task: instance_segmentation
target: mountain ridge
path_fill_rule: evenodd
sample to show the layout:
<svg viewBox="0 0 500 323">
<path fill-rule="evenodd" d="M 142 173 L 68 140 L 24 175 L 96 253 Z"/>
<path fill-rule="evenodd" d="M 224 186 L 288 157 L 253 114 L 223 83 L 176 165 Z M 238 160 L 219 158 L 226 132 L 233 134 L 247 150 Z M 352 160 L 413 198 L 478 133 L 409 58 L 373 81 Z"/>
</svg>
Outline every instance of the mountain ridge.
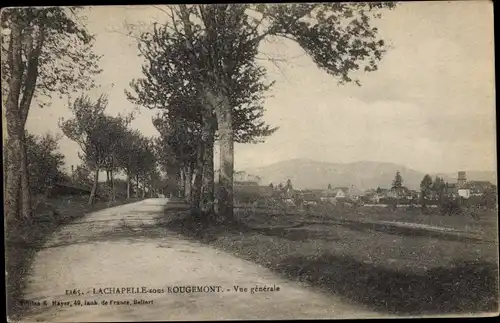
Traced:
<svg viewBox="0 0 500 323">
<path fill-rule="evenodd" d="M 327 188 L 330 183 L 334 187 L 344 186 L 351 187 L 361 190 L 380 187 L 385 188 L 389 188 L 397 171 L 400 171 L 403 179 L 403 184 L 409 188 L 418 190 L 422 179 L 426 173 L 399 164 L 387 162 L 363 161 L 358 161 L 350 163 L 338 163 L 322 161 L 318 161 L 304 158 L 295 158 L 278 162 L 265 166 L 248 168 L 244 170 L 247 174 L 259 176 L 261 185 L 285 183 L 289 178 L 296 189 L 316 189 Z M 466 170 L 468 180 L 484 180 L 489 181 L 496 185 L 497 181 L 496 171 L 488 171 Z M 444 178 L 444 180 L 452 183 L 456 181 L 458 169 L 455 173 L 429 173 L 433 178 L 437 175 Z"/>
</svg>

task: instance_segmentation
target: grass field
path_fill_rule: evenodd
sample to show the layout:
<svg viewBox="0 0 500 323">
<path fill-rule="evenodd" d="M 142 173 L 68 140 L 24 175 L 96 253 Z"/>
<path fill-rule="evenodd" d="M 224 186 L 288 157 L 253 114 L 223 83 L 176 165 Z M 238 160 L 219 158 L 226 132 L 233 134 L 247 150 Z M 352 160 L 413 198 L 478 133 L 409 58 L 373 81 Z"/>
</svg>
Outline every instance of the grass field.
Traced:
<svg viewBox="0 0 500 323">
<path fill-rule="evenodd" d="M 163 224 L 170 229 L 269 268 L 291 279 L 306 282 L 314 287 L 341 297 L 346 301 L 366 306 L 377 311 L 399 315 L 433 315 L 474 313 L 498 311 L 498 262 L 497 211 L 482 212 L 478 221 L 466 215 L 456 216 L 427 215 L 403 210 L 392 211 L 369 208 L 347 209 L 319 207 L 308 211 L 286 211 L 239 208 L 236 212 L 239 223 L 230 228 L 208 227 L 194 223 L 180 213 L 175 220 Z M 455 228 L 458 232 L 438 232 L 417 227 L 401 227 L 387 222 L 403 222 Z"/>
<path fill-rule="evenodd" d="M 20 223 L 14 226 L 8 226 L 5 230 L 6 235 L 5 242 L 7 281 L 7 307 L 10 318 L 15 318 L 22 309 L 13 305 L 19 304 L 25 284 L 24 280 L 27 276 L 31 267 L 33 257 L 37 251 L 45 242 L 48 236 L 61 226 L 82 217 L 89 212 L 123 204 L 136 202 L 141 199 L 119 200 L 113 202 L 99 202 L 90 207 L 87 203 L 88 198 L 61 198 L 57 199 L 39 199 L 34 201 L 34 217 L 32 223 Z"/>
</svg>

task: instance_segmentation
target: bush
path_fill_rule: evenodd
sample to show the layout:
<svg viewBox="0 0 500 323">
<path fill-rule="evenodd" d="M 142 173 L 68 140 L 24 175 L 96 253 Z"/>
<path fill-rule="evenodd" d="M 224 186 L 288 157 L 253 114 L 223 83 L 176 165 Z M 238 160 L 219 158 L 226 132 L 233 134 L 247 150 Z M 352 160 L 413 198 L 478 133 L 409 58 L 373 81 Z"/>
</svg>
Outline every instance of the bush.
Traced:
<svg viewBox="0 0 500 323">
<path fill-rule="evenodd" d="M 238 203 L 252 203 L 258 200 L 259 198 L 258 194 L 240 192 L 234 195 L 234 200 Z"/>
<path fill-rule="evenodd" d="M 444 200 L 442 204 L 440 210 L 441 210 L 441 214 L 446 215 L 458 215 L 462 213 L 462 203 L 461 199 L 451 199 L 449 200 Z"/>
<path fill-rule="evenodd" d="M 467 201 L 468 205 L 472 206 L 481 207 L 488 209 L 496 209 L 497 207 L 497 195 L 495 194 L 488 193 L 480 196 L 471 196 Z"/>
<path fill-rule="evenodd" d="M 381 198 L 380 200 L 380 204 L 395 205 L 406 205 L 415 204 L 415 201 L 410 199 L 404 198 L 398 198 L 400 199 L 392 198 Z M 428 204 L 432 204 L 432 201 L 428 201 Z"/>
</svg>

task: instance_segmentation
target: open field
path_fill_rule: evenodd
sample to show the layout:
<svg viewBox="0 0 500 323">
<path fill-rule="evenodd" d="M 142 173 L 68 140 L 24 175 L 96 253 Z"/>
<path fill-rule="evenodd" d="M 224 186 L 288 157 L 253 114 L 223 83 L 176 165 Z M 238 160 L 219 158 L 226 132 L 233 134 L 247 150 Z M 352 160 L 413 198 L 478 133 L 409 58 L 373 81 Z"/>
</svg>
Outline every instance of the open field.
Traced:
<svg viewBox="0 0 500 323">
<path fill-rule="evenodd" d="M 484 238 L 490 240 L 495 239 L 497 232 L 497 212 L 493 210 L 479 212 L 475 211 L 474 216 L 466 211 L 459 215 L 443 215 L 437 210 L 430 210 L 430 214 L 423 214 L 419 208 L 411 209 L 404 208 L 393 211 L 389 208 L 360 207 L 356 209 L 348 209 L 343 211 L 333 208 L 329 210 L 320 210 L 314 213 L 317 215 L 347 220 L 370 222 L 396 222 L 416 224 L 421 226 L 438 227 L 466 233 L 478 233 Z"/>
<path fill-rule="evenodd" d="M 402 210 L 395 211 L 367 209 L 320 209 L 298 212 L 238 208 L 237 213 L 238 223 L 231 228 L 207 227 L 186 219 L 185 213 L 180 212 L 176 220 L 161 223 L 168 228 L 269 268 L 289 278 L 307 283 L 319 289 L 340 297 L 347 302 L 367 306 L 379 312 L 398 315 L 432 315 L 498 312 L 498 261 L 496 225 L 497 211 L 482 212 L 478 221 L 466 216 L 425 215 Z M 446 227 L 450 229 L 438 231 L 423 227 L 421 225 Z"/>
<path fill-rule="evenodd" d="M 43 199 L 34 201 L 34 217 L 32 223 L 21 223 L 14 227 L 12 226 L 6 228 L 5 249 L 6 254 L 7 288 L 7 304 L 10 317 L 15 317 L 20 314 L 21 308 L 14 306 L 22 296 L 22 291 L 25 285 L 25 279 L 29 273 L 34 255 L 51 235 L 60 227 L 82 217 L 89 212 L 123 204 L 136 202 L 141 199 L 118 200 L 114 202 L 99 202 L 92 206 L 87 205 L 88 198 L 58 198 L 56 199 Z"/>
</svg>

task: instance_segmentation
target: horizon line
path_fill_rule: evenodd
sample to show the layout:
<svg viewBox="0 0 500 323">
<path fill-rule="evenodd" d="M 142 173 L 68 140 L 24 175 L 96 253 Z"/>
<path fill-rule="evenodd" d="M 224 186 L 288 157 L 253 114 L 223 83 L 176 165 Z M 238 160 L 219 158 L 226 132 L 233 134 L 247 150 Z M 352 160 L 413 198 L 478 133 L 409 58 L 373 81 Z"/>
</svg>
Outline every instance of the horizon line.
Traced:
<svg viewBox="0 0 500 323">
<path fill-rule="evenodd" d="M 263 168 L 285 162 L 300 160 L 303 161 L 309 161 L 319 163 L 323 163 L 344 165 L 360 163 L 372 163 L 389 164 L 397 166 L 401 166 L 408 170 L 411 170 L 427 174 L 439 175 L 442 174 L 448 175 L 453 173 L 457 173 L 462 171 L 469 172 L 492 172 L 498 175 L 496 169 L 463 169 L 465 168 L 458 169 L 454 172 L 446 171 L 434 171 L 428 172 L 414 168 L 406 166 L 406 165 L 393 162 L 380 161 L 368 160 L 361 160 L 349 162 L 338 162 L 322 160 L 318 160 L 307 158 L 302 158 L 298 157 L 296 158 L 284 159 L 264 165 L 260 166 L 256 166 L 246 167 L 242 169 L 242 170 Z"/>
</svg>

